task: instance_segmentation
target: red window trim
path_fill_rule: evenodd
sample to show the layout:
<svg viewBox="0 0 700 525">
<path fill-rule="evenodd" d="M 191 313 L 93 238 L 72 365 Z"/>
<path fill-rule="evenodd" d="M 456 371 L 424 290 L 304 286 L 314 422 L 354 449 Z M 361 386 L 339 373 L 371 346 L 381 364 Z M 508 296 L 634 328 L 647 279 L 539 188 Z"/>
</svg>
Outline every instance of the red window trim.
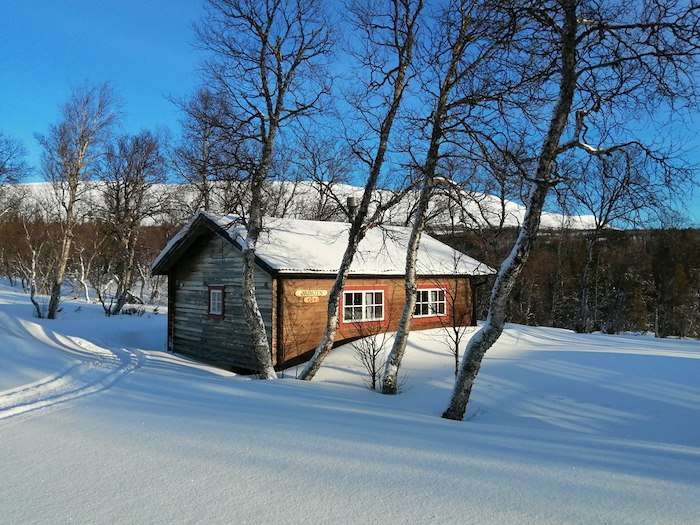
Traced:
<svg viewBox="0 0 700 525">
<path fill-rule="evenodd" d="M 225 286 L 219 285 L 217 286 L 208 286 L 207 301 L 207 309 L 208 317 L 212 319 L 224 319 L 225 311 Z M 211 291 L 221 291 L 221 313 L 217 314 L 211 313 Z"/>
<path fill-rule="evenodd" d="M 350 285 L 344 287 L 342 290 L 339 305 L 339 328 L 351 327 L 357 324 L 361 324 L 369 329 L 380 328 L 384 328 L 388 326 L 389 322 L 388 285 Z M 356 292 L 358 291 L 382 291 L 384 298 L 383 306 L 384 308 L 384 319 L 380 321 L 359 321 L 344 322 L 344 296 L 345 292 Z"/>
</svg>

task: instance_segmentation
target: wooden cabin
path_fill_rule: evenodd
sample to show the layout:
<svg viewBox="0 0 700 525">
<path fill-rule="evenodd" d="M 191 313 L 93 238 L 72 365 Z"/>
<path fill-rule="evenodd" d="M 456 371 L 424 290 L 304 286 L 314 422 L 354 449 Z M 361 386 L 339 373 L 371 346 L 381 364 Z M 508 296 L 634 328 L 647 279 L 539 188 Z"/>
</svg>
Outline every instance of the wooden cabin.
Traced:
<svg viewBox="0 0 700 525">
<path fill-rule="evenodd" d="M 167 245 L 153 263 L 152 274 L 168 276 L 168 349 L 239 372 L 250 372 L 256 370 L 250 334 L 244 317 L 241 297 L 243 260 L 241 250 L 246 232 L 236 216 L 219 217 L 200 211 Z M 256 295 L 265 324 L 274 366 L 280 369 L 309 358 L 322 338 L 327 318 L 328 297 L 346 246 L 349 224 L 343 223 L 268 218 L 256 250 Z M 341 297 L 340 322 L 336 343 L 396 328 L 401 314 L 405 296 L 403 281 L 406 245 L 410 232 L 409 228 L 389 226 L 371 229 L 361 243 Z M 474 325 L 475 278 L 494 273 L 493 269 L 424 234 L 419 251 L 417 267 L 419 292 L 412 330 L 450 326 L 454 323 Z"/>
</svg>

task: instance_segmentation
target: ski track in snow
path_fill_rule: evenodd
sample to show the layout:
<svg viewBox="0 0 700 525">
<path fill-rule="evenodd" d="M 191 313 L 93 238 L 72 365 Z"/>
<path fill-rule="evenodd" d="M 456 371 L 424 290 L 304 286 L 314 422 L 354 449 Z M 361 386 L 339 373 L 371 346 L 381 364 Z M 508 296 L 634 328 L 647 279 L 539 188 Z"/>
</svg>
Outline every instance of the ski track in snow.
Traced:
<svg viewBox="0 0 700 525">
<path fill-rule="evenodd" d="M 144 354 L 137 350 L 111 350 L 100 347 L 84 339 L 77 337 L 69 337 L 68 339 L 87 352 L 92 358 L 77 363 L 58 373 L 46 377 L 38 381 L 0 392 L 0 421 L 31 412 L 52 410 L 58 405 L 103 391 L 109 388 L 125 375 L 139 368 L 145 360 Z"/>
</svg>

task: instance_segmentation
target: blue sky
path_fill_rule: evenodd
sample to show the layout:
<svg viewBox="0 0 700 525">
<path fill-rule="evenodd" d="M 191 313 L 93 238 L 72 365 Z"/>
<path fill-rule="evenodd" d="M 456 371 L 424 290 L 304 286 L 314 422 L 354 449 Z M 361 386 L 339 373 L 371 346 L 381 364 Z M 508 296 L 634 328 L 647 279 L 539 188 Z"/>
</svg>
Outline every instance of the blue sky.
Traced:
<svg viewBox="0 0 700 525">
<path fill-rule="evenodd" d="M 34 138 L 34 132 L 46 133 L 50 124 L 57 121 L 60 106 L 67 100 L 72 86 L 110 82 L 125 104 L 124 131 L 134 132 L 163 125 L 168 126 L 174 133 L 177 129 L 177 110 L 165 95 L 184 95 L 195 86 L 198 55 L 191 45 L 193 38 L 191 23 L 201 14 L 201 3 L 196 0 L 3 0 L 0 7 L 0 129 L 9 135 L 22 140 L 30 155 L 30 163 L 37 160 L 39 149 Z"/>
<path fill-rule="evenodd" d="M 124 103 L 123 131 L 131 133 L 166 125 L 175 134 L 178 128 L 178 110 L 167 100 L 166 95 L 185 95 L 195 87 L 199 54 L 191 45 L 194 38 L 191 25 L 202 13 L 201 1 L 197 0 L 3 0 L 0 4 L 0 130 L 22 141 L 29 152 L 29 163 L 38 164 L 39 149 L 33 134 L 46 132 L 50 124 L 57 121 L 59 108 L 67 99 L 73 86 L 109 81 Z M 700 226 L 700 189 L 696 189 L 692 198 L 687 198 L 693 221 Z M 690 160 L 700 164 L 700 122 L 688 122 L 688 128 L 696 134 L 692 142 L 697 150 Z"/>
</svg>

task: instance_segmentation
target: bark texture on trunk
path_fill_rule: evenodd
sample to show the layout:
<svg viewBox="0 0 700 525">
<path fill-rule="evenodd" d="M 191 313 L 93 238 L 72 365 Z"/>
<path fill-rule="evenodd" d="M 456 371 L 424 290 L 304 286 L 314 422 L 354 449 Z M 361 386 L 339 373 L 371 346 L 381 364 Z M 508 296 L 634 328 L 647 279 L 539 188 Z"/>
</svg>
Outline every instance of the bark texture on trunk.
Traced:
<svg viewBox="0 0 700 525">
<path fill-rule="evenodd" d="M 576 71 L 576 37 L 577 33 L 576 0 L 561 0 L 563 15 L 563 26 L 559 32 L 561 40 L 561 74 L 558 99 L 553 111 L 549 127 L 538 158 L 536 175 L 526 205 L 526 213 L 520 228 L 518 238 L 509 255 L 501 266 L 492 290 L 491 299 L 486 323 L 468 343 L 449 404 L 442 417 L 447 419 L 462 420 L 464 416 L 473 385 L 486 352 L 496 341 L 501 334 L 505 323 L 506 304 L 517 278 L 529 256 L 539 229 L 541 215 L 547 194 L 551 185 L 551 175 L 559 150 L 560 143 L 573 103 L 577 80 Z"/>
<path fill-rule="evenodd" d="M 257 301 L 255 283 L 255 253 L 258 239 L 263 228 L 262 209 L 262 185 L 267 176 L 272 160 L 272 152 L 277 124 L 274 120 L 270 125 L 270 129 L 262 151 L 261 163 L 253 174 L 251 182 L 251 202 L 248 220 L 246 225 L 247 235 L 243 249 L 243 256 L 242 299 L 246 321 L 253 340 L 255 357 L 257 363 L 259 378 L 264 379 L 277 379 L 272 360 L 271 347 L 268 339 L 264 321 Z"/>
<path fill-rule="evenodd" d="M 260 379 L 277 379 L 272 362 L 271 352 L 263 318 L 260 312 L 256 296 L 254 269 L 255 263 L 255 249 L 244 249 L 243 301 L 245 318 L 250 330 L 254 346 L 255 357 L 258 365 L 258 371 Z"/>
<path fill-rule="evenodd" d="M 51 293 L 47 313 L 47 319 L 56 319 L 60 302 L 62 286 L 66 273 L 72 247 L 73 227 L 71 222 L 66 227 L 62 244 L 61 250 L 51 285 Z"/>
<path fill-rule="evenodd" d="M 364 236 L 366 230 L 359 227 L 363 219 L 356 218 L 350 232 L 350 238 L 336 278 L 329 294 L 329 300 L 326 329 L 322 340 L 311 359 L 299 375 L 299 379 L 306 380 L 312 380 L 333 346 L 339 323 L 339 304 L 341 294 L 346 282 L 350 267 L 360 241 Z M 362 215 L 362 205 L 357 215 Z"/>
<path fill-rule="evenodd" d="M 417 256 L 421 238 L 425 225 L 425 217 L 432 190 L 434 170 L 431 175 L 426 174 L 408 244 L 405 270 L 406 274 L 404 283 L 405 295 L 405 300 L 392 348 L 386 362 L 382 379 L 382 394 L 396 394 L 398 390 L 398 383 L 399 371 L 406 347 L 417 298 L 416 269 Z"/>
<path fill-rule="evenodd" d="M 393 40 L 391 45 L 396 53 L 398 65 L 396 69 L 391 96 L 386 115 L 382 120 L 378 134 L 378 146 L 370 165 L 368 178 L 359 207 L 350 227 L 348 242 L 336 279 L 329 294 L 328 315 L 326 329 L 321 342 L 298 378 L 304 380 L 312 380 L 333 346 L 339 323 L 339 300 L 359 244 L 364 237 L 371 224 L 364 223 L 368 217 L 371 200 L 382 168 L 389 144 L 389 138 L 402 102 L 404 93 L 408 80 L 408 73 L 413 57 L 417 19 L 423 7 L 422 0 L 411 6 L 409 2 L 404 6 L 405 12 L 401 15 L 405 19 L 393 18 L 395 33 L 402 35 L 402 40 Z M 379 215 L 375 210 L 374 216 Z"/>
</svg>

